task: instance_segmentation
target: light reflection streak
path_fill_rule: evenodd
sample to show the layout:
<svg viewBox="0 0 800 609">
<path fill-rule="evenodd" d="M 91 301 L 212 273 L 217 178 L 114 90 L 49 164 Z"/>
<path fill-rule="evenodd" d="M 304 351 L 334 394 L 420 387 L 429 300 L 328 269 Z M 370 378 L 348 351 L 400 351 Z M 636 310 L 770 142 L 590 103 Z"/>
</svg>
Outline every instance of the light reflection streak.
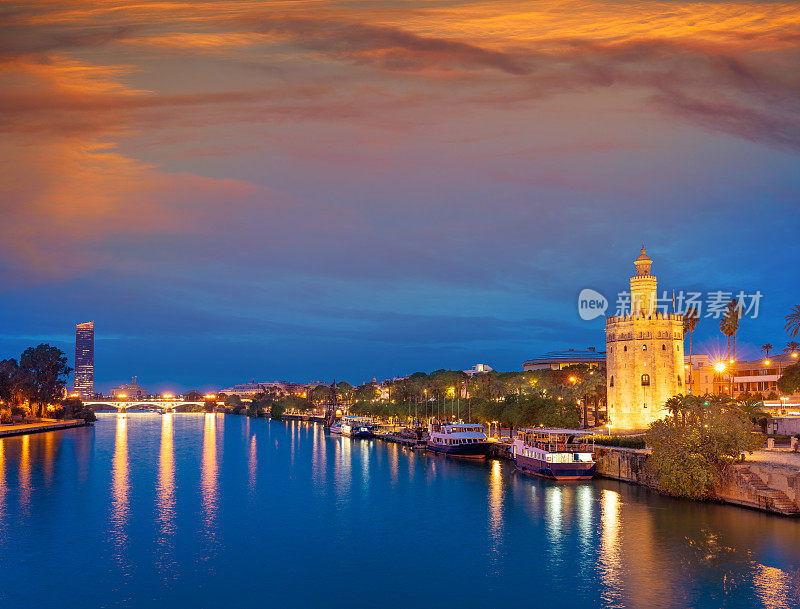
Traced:
<svg viewBox="0 0 800 609">
<path fill-rule="evenodd" d="M 563 540 L 565 532 L 563 526 L 563 487 L 559 485 L 549 486 L 545 489 L 544 509 L 545 508 L 544 516 L 545 526 L 547 531 L 549 556 L 550 558 L 549 562 L 551 567 L 559 568 L 564 559 Z"/>
<path fill-rule="evenodd" d="M 503 509 L 504 491 L 501 464 L 497 459 L 492 462 L 489 478 L 489 492 L 488 496 L 489 508 L 488 530 L 491 543 L 490 554 L 491 552 L 493 564 L 498 564 L 503 537 L 504 524 L 503 517 Z"/>
<path fill-rule="evenodd" d="M 5 456 L 4 440 L 0 439 L 0 527 L 4 526 L 6 520 L 5 516 L 6 508 L 6 502 L 7 486 L 6 479 Z"/>
<path fill-rule="evenodd" d="M 27 510 L 30 503 L 32 490 L 31 478 L 30 435 L 22 435 L 22 445 L 19 470 L 19 503 L 23 512 L 27 515 Z"/>
<path fill-rule="evenodd" d="M 390 479 L 392 486 L 397 485 L 399 473 L 398 467 L 399 455 L 399 449 L 398 444 L 392 443 L 387 445 L 390 474 Z"/>
<path fill-rule="evenodd" d="M 593 499 L 593 490 L 591 486 L 587 484 L 581 486 L 576 489 L 576 501 L 577 523 L 580 534 L 579 539 L 582 551 L 586 552 L 591 550 L 593 545 L 592 528 L 594 500 Z"/>
<path fill-rule="evenodd" d="M 315 425 L 313 433 L 312 458 L 312 474 L 315 490 L 319 492 L 324 491 L 325 487 L 327 468 L 326 439 L 324 428 L 319 425 Z"/>
<path fill-rule="evenodd" d="M 335 486 L 339 503 L 348 498 L 351 490 L 351 467 L 352 463 L 351 446 L 351 441 L 349 438 L 339 437 L 337 443 L 337 451 L 335 463 Z"/>
<path fill-rule="evenodd" d="M 216 438 L 216 415 L 208 412 L 205 416 L 202 455 L 201 478 L 201 493 L 205 527 L 208 533 L 212 538 L 215 529 L 214 525 L 217 514 L 218 488 L 218 468 Z"/>
<path fill-rule="evenodd" d="M 44 444 L 45 446 L 43 463 L 44 483 L 45 487 L 50 487 L 52 482 L 55 457 L 55 434 L 51 433 L 46 433 L 44 439 Z"/>
<path fill-rule="evenodd" d="M 753 578 L 758 596 L 765 609 L 783 609 L 796 606 L 800 602 L 796 597 L 798 583 L 797 577 L 777 568 L 757 564 Z"/>
<path fill-rule="evenodd" d="M 116 428 L 115 443 L 112 467 L 112 499 L 111 530 L 112 538 L 116 551 L 116 558 L 121 561 L 127 541 L 126 528 L 129 515 L 129 497 L 130 491 L 127 434 L 127 414 L 118 414 L 116 420 Z"/>
<path fill-rule="evenodd" d="M 251 494 L 255 492 L 257 467 L 258 466 L 257 457 L 257 447 L 256 436 L 254 433 L 250 439 L 250 443 L 248 460 L 249 488 Z"/>
<path fill-rule="evenodd" d="M 599 565 L 600 576 L 606 590 L 603 595 L 606 601 L 619 601 L 622 595 L 621 580 L 620 532 L 619 527 L 620 510 L 621 506 L 619 493 L 603 489 L 601 500 L 601 518 L 602 528 L 600 548 Z"/>
<path fill-rule="evenodd" d="M 173 414 L 165 413 L 161 418 L 162 424 L 158 469 L 157 506 L 157 516 L 159 524 L 159 533 L 158 544 L 162 549 L 162 557 L 164 551 L 173 549 L 169 539 L 175 534 L 175 519 L 176 515 L 174 446 L 173 435 Z"/>
<path fill-rule="evenodd" d="M 360 441 L 360 454 L 362 473 L 362 480 L 365 490 L 368 486 L 369 482 L 369 472 L 370 460 L 369 443 L 365 441 Z"/>
</svg>

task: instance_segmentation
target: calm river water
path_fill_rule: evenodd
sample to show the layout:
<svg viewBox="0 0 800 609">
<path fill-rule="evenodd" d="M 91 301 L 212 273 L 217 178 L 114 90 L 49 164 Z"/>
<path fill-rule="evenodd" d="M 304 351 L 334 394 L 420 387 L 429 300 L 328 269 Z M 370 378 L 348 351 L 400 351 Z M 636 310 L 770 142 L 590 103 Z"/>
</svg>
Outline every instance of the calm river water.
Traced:
<svg viewBox="0 0 800 609">
<path fill-rule="evenodd" d="M 95 427 L 0 440 L 0 606 L 77 608 L 108 607 L 491 607 L 521 605 L 529 607 L 688 607 L 795 608 L 800 606 L 800 523 L 739 508 L 671 500 L 634 486 L 608 481 L 561 485 L 520 476 L 505 462 L 472 463 L 419 453 L 377 441 L 327 436 L 320 425 L 207 414 L 101 416 Z"/>
</svg>

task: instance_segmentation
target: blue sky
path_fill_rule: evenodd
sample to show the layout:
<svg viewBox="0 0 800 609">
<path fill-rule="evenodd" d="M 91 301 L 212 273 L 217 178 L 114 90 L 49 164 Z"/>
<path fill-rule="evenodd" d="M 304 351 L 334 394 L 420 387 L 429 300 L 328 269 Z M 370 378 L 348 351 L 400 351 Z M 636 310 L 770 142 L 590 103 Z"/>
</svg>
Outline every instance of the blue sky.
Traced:
<svg viewBox="0 0 800 609">
<path fill-rule="evenodd" d="M 14 356 L 31 343 L 50 342 L 72 354 L 75 323 L 96 321 L 96 385 L 103 390 L 136 374 L 145 386 L 161 390 L 224 386 L 249 379 L 364 380 L 484 362 L 500 370 L 519 370 L 524 359 L 552 349 L 603 347 L 603 320 L 580 321 L 575 300 L 585 286 L 611 296 L 625 288 L 643 241 L 662 289 L 763 292 L 760 317 L 742 322 L 738 353 L 755 357 L 762 342 L 784 345 L 783 318 L 797 299 L 794 253 L 800 215 L 800 97 L 795 76 L 800 62 L 800 11 L 794 3 L 727 2 L 584 2 L 580 11 L 568 2 L 277 3 L 273 2 L 141 3 L 122 11 L 82 1 L 69 10 L 50 3 L 27 2 L 8 13 L 0 53 L 1 154 L 0 209 L 6 224 L 0 250 L 0 356 Z M 721 350 L 723 343 L 714 320 L 702 320 L 697 332 L 695 352 Z"/>
</svg>

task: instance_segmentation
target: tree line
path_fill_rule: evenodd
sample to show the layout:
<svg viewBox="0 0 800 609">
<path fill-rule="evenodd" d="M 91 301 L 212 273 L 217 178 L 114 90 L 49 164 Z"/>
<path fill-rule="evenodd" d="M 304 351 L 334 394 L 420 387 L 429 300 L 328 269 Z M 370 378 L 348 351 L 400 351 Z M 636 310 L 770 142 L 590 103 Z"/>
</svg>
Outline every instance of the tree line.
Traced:
<svg viewBox="0 0 800 609">
<path fill-rule="evenodd" d="M 95 420 L 94 414 L 77 398 L 65 398 L 66 384 L 72 369 L 68 364 L 66 354 L 56 347 L 46 344 L 41 344 L 24 350 L 18 359 L 12 358 L 0 360 L 0 422 L 7 423 L 28 417 L 73 418 L 82 418 L 89 421 Z"/>
<path fill-rule="evenodd" d="M 606 382 L 604 369 L 578 364 L 559 370 L 540 370 L 521 372 L 502 372 L 490 371 L 469 375 L 462 371 L 441 369 L 430 373 L 417 372 L 407 377 L 379 383 L 366 383 L 355 387 L 344 381 L 333 384 L 314 387 L 307 397 L 264 395 L 263 399 L 289 409 L 304 411 L 335 403 L 350 413 L 387 419 L 424 421 L 429 419 L 446 420 L 455 419 L 497 424 L 511 428 L 540 425 L 578 427 L 582 420 L 598 425 L 605 417 Z"/>
</svg>

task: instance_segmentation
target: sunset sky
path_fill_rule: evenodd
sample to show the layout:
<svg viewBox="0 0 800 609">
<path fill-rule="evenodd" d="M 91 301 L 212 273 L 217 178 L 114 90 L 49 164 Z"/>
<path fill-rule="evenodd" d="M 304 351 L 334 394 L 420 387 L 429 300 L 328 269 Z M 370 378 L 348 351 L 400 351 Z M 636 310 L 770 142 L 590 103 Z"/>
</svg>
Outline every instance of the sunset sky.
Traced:
<svg viewBox="0 0 800 609">
<path fill-rule="evenodd" d="M 763 292 L 760 318 L 741 322 L 740 354 L 757 357 L 760 343 L 784 346 L 783 320 L 791 305 L 800 303 L 797 267 L 800 189 L 800 2 L 534 0 L 530 1 L 195 1 L 83 2 L 79 0 L 0 3 L 0 287 L 0 357 L 15 356 L 28 345 L 49 341 L 73 355 L 75 323 L 96 320 L 96 388 L 105 389 L 136 374 L 151 389 L 223 386 L 249 380 L 365 380 L 484 362 L 500 370 L 519 370 L 524 359 L 552 349 L 604 346 L 603 319 L 581 322 L 575 306 L 579 290 L 591 286 L 611 298 L 625 287 L 644 241 L 662 288 Z M 694 351 L 719 351 L 724 343 L 714 320 L 701 321 Z"/>
</svg>

